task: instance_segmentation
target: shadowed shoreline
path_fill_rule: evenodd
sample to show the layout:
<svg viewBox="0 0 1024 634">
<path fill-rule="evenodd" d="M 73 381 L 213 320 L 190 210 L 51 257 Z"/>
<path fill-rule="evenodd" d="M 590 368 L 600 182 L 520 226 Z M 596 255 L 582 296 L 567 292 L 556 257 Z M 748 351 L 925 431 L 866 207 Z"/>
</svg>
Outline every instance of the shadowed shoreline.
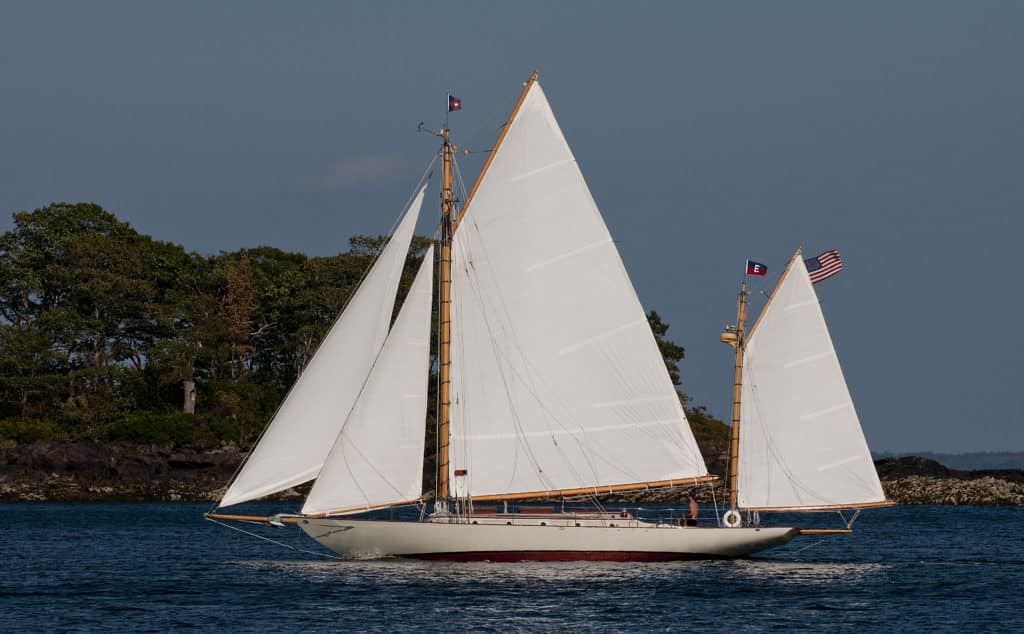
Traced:
<svg viewBox="0 0 1024 634">
<path fill-rule="evenodd" d="M 60 442 L 39 440 L 20 444 L 9 443 L 0 449 L 0 502 L 49 501 L 216 501 L 245 455 L 231 443 L 206 448 L 176 447 L 170 444 L 137 445 L 124 443 Z M 932 460 L 912 456 L 877 460 L 875 464 L 888 498 L 900 504 L 982 505 L 1024 506 L 1024 470 L 954 470 Z M 712 495 L 707 486 L 692 488 L 673 488 L 605 499 L 625 502 L 674 503 L 682 501 L 692 492 L 699 501 L 711 501 Z M 278 494 L 277 499 L 298 500 L 304 496 L 304 486 Z M 712 460 L 711 467 L 714 473 L 722 466 Z"/>
</svg>

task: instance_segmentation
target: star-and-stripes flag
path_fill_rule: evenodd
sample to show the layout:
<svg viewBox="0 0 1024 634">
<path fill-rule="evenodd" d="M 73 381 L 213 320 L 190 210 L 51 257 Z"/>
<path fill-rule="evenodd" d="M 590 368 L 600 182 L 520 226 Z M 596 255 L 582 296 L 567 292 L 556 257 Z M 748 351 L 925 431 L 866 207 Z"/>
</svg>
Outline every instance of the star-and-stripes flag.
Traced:
<svg viewBox="0 0 1024 634">
<path fill-rule="evenodd" d="M 804 261 L 812 283 L 815 284 L 833 276 L 842 270 L 843 264 L 838 251 L 833 249 L 822 253 L 814 258 L 805 259 Z"/>
</svg>

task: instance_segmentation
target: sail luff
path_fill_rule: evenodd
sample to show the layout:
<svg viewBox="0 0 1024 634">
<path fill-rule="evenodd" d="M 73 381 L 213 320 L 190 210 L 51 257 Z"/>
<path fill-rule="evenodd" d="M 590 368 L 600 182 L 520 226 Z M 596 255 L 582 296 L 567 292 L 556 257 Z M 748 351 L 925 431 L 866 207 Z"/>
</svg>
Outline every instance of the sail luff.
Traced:
<svg viewBox="0 0 1024 634">
<path fill-rule="evenodd" d="M 523 85 L 523 89 L 519 97 L 489 153 L 487 158 L 453 224 L 452 230 L 455 231 L 470 206 L 480 185 L 487 173 L 493 160 L 501 146 L 513 121 L 516 117 L 532 86 L 538 80 L 539 70 L 534 70 L 529 79 Z"/>
<path fill-rule="evenodd" d="M 255 499 L 287 489 L 315 478 L 386 337 L 401 274 L 424 196 L 425 184 L 415 196 L 392 236 L 284 399 L 254 448 L 227 489 L 218 506 L 223 507 Z"/>
<path fill-rule="evenodd" d="M 748 329 L 746 339 L 748 340 L 752 337 L 766 312 L 771 305 L 779 289 L 783 282 L 788 276 L 791 268 L 795 260 L 800 257 L 802 252 L 800 248 L 797 249 L 784 269 L 771 293 L 769 295 L 767 300 L 759 313 L 752 326 Z"/>
</svg>

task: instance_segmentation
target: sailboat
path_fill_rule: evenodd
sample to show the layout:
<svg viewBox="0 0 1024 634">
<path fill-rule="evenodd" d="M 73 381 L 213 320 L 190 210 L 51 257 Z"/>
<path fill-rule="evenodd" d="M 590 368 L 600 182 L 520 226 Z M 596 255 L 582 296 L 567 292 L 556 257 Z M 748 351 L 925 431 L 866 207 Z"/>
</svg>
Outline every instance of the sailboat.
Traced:
<svg viewBox="0 0 1024 634">
<path fill-rule="evenodd" d="M 758 512 L 777 508 L 856 508 L 885 502 L 805 269 L 795 256 L 750 337 L 743 332 L 746 291 L 740 293 L 740 321 L 730 336 L 736 350 L 738 387 L 744 362 L 751 380 L 743 384 L 743 422 L 751 431 L 739 434 L 739 391 L 734 418 L 732 468 L 730 509 L 721 520 L 703 527 L 643 520 L 626 511 L 509 507 L 509 501 L 575 499 L 669 487 L 686 487 L 712 482 L 637 296 L 614 243 L 534 72 L 527 82 L 462 207 L 454 194 L 454 147 L 447 124 L 441 130 L 441 221 L 436 247 L 438 322 L 437 482 L 432 508 L 422 492 L 435 252 L 430 247 L 392 326 L 391 318 L 401 272 L 427 187 L 419 188 L 383 250 L 225 492 L 210 520 L 294 524 L 322 545 L 343 556 L 359 558 L 395 556 L 452 560 L 606 560 L 639 561 L 746 556 L 811 532 L 792 526 L 762 526 Z M 260 498 L 313 480 L 300 513 L 265 517 L 227 513 L 220 509 Z M 816 446 L 803 446 L 788 426 L 794 420 L 826 423 Z M 413 521 L 382 520 L 366 512 L 419 504 L 420 517 Z M 808 354 L 812 361 L 785 361 L 787 354 Z M 782 397 L 765 396 L 782 387 Z"/>
</svg>

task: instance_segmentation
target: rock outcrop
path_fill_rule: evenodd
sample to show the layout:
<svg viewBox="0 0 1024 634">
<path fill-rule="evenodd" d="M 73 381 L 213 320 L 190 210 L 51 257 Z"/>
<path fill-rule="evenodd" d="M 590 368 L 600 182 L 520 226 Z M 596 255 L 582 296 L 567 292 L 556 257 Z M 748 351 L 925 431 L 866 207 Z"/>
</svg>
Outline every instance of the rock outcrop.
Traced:
<svg viewBox="0 0 1024 634">
<path fill-rule="evenodd" d="M 0 440 L 0 501 L 216 501 L 244 457 L 244 453 L 231 444 L 205 448 L 182 448 L 169 445 L 140 445 L 37 441 L 19 444 Z M 1024 505 L 1024 470 L 964 471 L 948 469 L 936 461 L 913 457 L 880 459 L 875 463 L 888 498 L 900 504 Z M 720 485 L 713 491 L 706 486 L 653 491 L 617 496 L 609 502 L 680 503 L 692 493 L 699 502 L 728 499 Z M 276 496 L 280 499 L 300 499 L 305 491 L 292 489 Z M 718 455 L 710 462 L 724 470 Z"/>
<path fill-rule="evenodd" d="M 8 442 L 0 446 L 0 501 L 215 501 L 241 462 L 244 454 L 231 444 L 208 448 L 176 448 L 170 445 L 143 445 L 37 441 L 29 443 L 15 444 Z M 285 492 L 284 497 L 299 497 L 299 492 Z"/>
<path fill-rule="evenodd" d="M 887 497 L 900 504 L 998 505 L 1024 505 L 1024 471 L 1014 470 L 952 470 L 934 461 L 919 457 L 884 458 L 875 463 Z"/>
</svg>

